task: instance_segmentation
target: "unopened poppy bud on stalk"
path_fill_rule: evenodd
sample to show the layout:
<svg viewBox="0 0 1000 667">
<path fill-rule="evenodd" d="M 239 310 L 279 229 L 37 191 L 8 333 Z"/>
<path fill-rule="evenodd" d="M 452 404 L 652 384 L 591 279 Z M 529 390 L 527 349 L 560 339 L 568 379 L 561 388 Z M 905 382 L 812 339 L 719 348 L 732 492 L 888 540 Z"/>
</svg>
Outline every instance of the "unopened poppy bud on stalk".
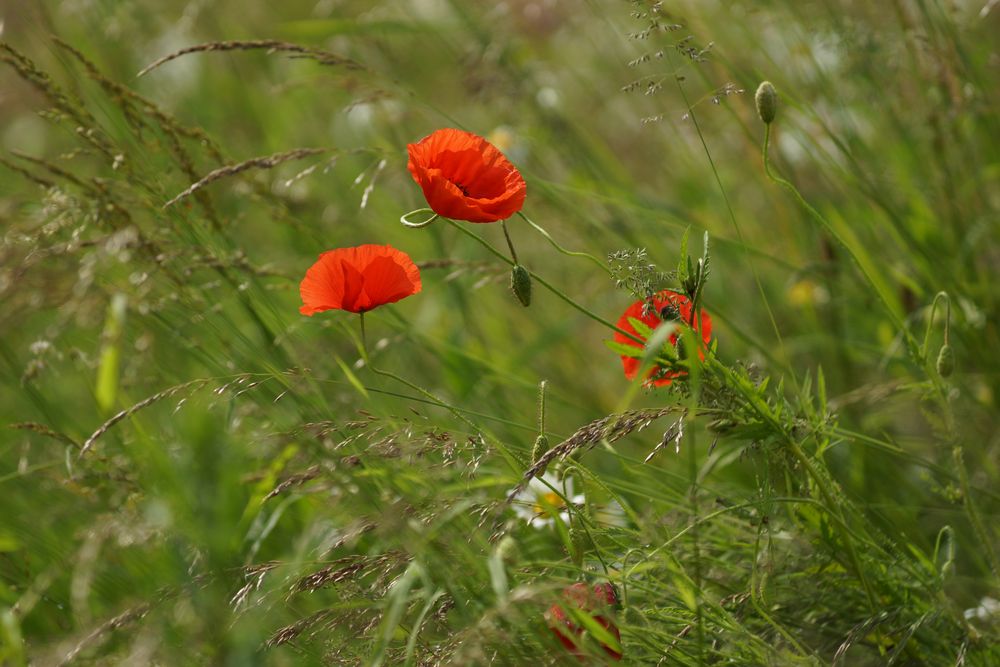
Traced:
<svg viewBox="0 0 1000 667">
<path fill-rule="evenodd" d="M 942 378 L 947 378 L 954 372 L 955 363 L 954 354 L 952 348 L 949 344 L 945 343 L 941 348 L 937 359 L 936 366 L 937 371 Z"/>
<path fill-rule="evenodd" d="M 517 264 L 512 268 L 510 286 L 512 291 L 518 300 L 523 306 L 528 307 L 531 301 L 531 278 L 529 273 L 524 266 Z"/>
<path fill-rule="evenodd" d="M 756 108 L 759 116 L 765 124 L 771 124 L 775 118 L 777 106 L 777 94 L 773 85 L 768 81 L 764 81 L 759 86 L 756 92 L 755 97 Z"/>
</svg>

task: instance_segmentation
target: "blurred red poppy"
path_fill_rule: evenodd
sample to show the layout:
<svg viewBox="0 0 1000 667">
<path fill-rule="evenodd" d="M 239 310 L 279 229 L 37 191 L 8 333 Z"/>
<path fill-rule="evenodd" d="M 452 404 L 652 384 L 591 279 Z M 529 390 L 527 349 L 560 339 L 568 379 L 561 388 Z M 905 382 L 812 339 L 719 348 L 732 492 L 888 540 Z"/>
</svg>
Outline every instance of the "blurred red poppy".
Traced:
<svg viewBox="0 0 1000 667">
<path fill-rule="evenodd" d="M 620 632 L 614 620 L 614 611 L 619 605 L 617 591 L 611 583 L 596 584 L 592 591 L 585 583 L 579 582 L 566 587 L 563 591 L 565 602 L 553 604 L 545 614 L 546 620 L 556 636 L 570 653 L 582 661 L 588 657 L 582 647 L 581 641 L 585 628 L 577 624 L 572 613 L 566 610 L 563 605 L 588 613 L 594 621 L 606 630 L 616 639 L 618 646 L 614 648 L 603 641 L 599 641 L 600 646 L 611 659 L 617 661 L 622 660 Z"/>
<path fill-rule="evenodd" d="M 395 302 L 421 291 L 421 280 L 418 268 L 407 254 L 388 245 L 375 245 L 369 244 L 356 247 L 334 249 L 321 254 L 318 260 L 308 270 L 300 285 L 300 293 L 303 303 L 299 312 L 309 316 L 325 310 L 339 309 L 357 313 L 363 313 L 381 305 Z"/>
<path fill-rule="evenodd" d="M 707 345 L 710 340 L 712 327 L 711 318 L 704 310 L 700 311 L 700 323 L 694 323 L 691 302 L 686 296 L 670 290 L 663 290 L 652 298 L 652 308 L 646 308 L 646 302 L 641 300 L 632 303 L 617 322 L 617 327 L 639 338 L 643 338 L 629 322 L 630 318 L 638 320 L 655 330 L 663 321 L 677 320 L 700 331 L 703 342 Z M 676 370 L 668 370 L 660 366 L 654 366 L 645 379 L 646 383 L 658 386 L 670 385 L 673 379 L 686 375 L 686 371 Z M 631 380 L 635 378 L 641 363 L 640 359 L 623 355 L 621 357 L 626 377 Z M 642 349 L 642 344 L 616 331 L 613 338 L 616 342 Z M 669 344 L 677 346 L 677 332 L 669 336 Z M 704 358 L 703 352 L 699 350 L 699 358 Z"/>
<path fill-rule="evenodd" d="M 510 217 L 521 209 L 526 195 L 526 184 L 518 171 L 497 148 L 479 135 L 451 128 L 437 130 L 417 143 L 408 145 L 408 169 L 422 189 L 429 206 L 437 214 L 447 218 L 480 223 L 499 221 Z"/>
</svg>

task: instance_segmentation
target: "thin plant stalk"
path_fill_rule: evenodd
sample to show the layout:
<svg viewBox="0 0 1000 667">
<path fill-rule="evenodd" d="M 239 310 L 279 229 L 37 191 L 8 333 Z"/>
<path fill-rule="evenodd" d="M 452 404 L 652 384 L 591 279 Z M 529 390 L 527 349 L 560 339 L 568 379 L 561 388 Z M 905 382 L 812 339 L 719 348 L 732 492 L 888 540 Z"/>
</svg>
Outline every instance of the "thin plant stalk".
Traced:
<svg viewBox="0 0 1000 667">
<path fill-rule="evenodd" d="M 901 332 L 907 345 L 908 352 L 913 360 L 919 363 L 920 359 L 919 351 L 911 334 L 903 321 L 892 307 L 883 293 L 851 247 L 829 222 L 810 204 L 805 199 L 791 182 L 777 175 L 771 170 L 769 158 L 769 147 L 771 124 L 765 124 L 765 132 L 762 149 L 762 156 L 765 173 L 769 179 L 785 188 L 808 213 L 823 228 L 833 237 L 835 241 L 845 249 L 861 272 L 869 286 L 874 292 L 896 328 Z"/>
</svg>

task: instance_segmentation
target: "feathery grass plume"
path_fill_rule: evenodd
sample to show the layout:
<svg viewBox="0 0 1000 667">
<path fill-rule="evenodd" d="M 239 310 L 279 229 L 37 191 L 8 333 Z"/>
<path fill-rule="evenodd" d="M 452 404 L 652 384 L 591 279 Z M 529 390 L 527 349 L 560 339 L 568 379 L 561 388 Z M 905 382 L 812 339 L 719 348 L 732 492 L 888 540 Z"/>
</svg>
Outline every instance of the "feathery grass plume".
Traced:
<svg viewBox="0 0 1000 667">
<path fill-rule="evenodd" d="M 82 65 L 91 79 L 97 82 L 122 110 L 124 115 L 136 128 L 147 127 L 164 130 L 173 140 L 170 147 L 177 155 L 186 174 L 189 172 L 189 159 L 182 149 L 178 154 L 179 141 L 181 137 L 194 141 L 207 150 L 212 159 L 218 162 L 223 162 L 222 152 L 216 141 L 201 128 L 186 126 L 152 100 L 109 78 L 90 60 L 80 51 L 60 38 L 53 37 L 54 43 L 69 53 Z M 151 122 L 144 118 L 143 114 L 147 115 L 156 122 Z"/>
<path fill-rule="evenodd" d="M 53 37 L 55 44 L 72 55 L 84 68 L 89 78 L 97 83 L 121 110 L 126 120 L 140 141 L 145 140 L 143 129 L 155 129 L 163 133 L 175 160 L 189 180 L 194 181 L 198 178 L 192 158 L 181 139 L 193 140 L 200 147 L 204 148 L 215 162 L 223 162 L 222 152 L 204 130 L 185 126 L 151 100 L 110 79 L 102 73 L 98 67 L 78 50 L 58 37 Z M 220 224 L 217 214 L 209 198 L 199 193 L 198 202 L 216 226 Z M 126 161 L 125 166 L 131 172 L 133 167 Z"/>
<path fill-rule="evenodd" d="M 219 180 L 252 169 L 269 169 L 286 162 L 327 152 L 333 149 L 319 148 L 300 148 L 270 155 L 248 159 L 239 163 L 225 166 L 214 170 L 166 202 L 162 208 L 168 208 L 186 197 Z"/>
<path fill-rule="evenodd" d="M 329 619 L 335 612 L 331 609 L 323 609 L 278 630 L 266 640 L 265 647 L 269 649 L 291 642 L 297 638 L 305 631 Z"/>
<path fill-rule="evenodd" d="M 349 58 L 324 50 L 278 40 L 235 40 L 204 43 L 183 48 L 160 58 L 144 68 L 136 76 L 141 77 L 166 63 L 185 55 L 195 53 L 258 50 L 264 50 L 268 53 L 282 52 L 289 53 L 294 57 L 308 58 L 316 61 L 322 65 L 342 66 L 351 70 L 362 70 L 366 69 L 363 65 Z"/>
<path fill-rule="evenodd" d="M 34 62 L 5 42 L 0 42 L 0 60 L 12 66 L 19 76 L 46 97 L 61 117 L 70 120 L 73 126 L 72 131 L 112 161 L 115 155 L 110 142 L 104 132 L 100 129 L 96 120 L 79 99 L 72 98 L 53 82 L 50 76 L 36 66 Z"/>
<path fill-rule="evenodd" d="M 263 499 L 264 502 L 281 494 L 290 488 L 297 486 L 301 486 L 316 478 L 320 475 L 320 469 L 318 465 L 314 465 L 302 472 L 290 475 L 273 488 Z"/>
<path fill-rule="evenodd" d="M 148 615 L 155 605 L 148 602 L 139 604 L 121 613 L 96 627 L 58 660 L 55 664 L 61 667 L 73 664 L 84 651 L 93 649 L 108 641 L 114 632 L 140 621 Z"/>
<path fill-rule="evenodd" d="M 48 189 L 56 187 L 55 182 L 47 179 L 15 163 L 4 156 L 0 155 L 0 163 L 12 171 L 19 174 L 43 188 Z"/>
<path fill-rule="evenodd" d="M 75 447 L 80 448 L 80 443 L 60 432 L 54 430 L 43 424 L 32 422 L 20 422 L 7 425 L 11 429 L 31 431 Z"/>
<path fill-rule="evenodd" d="M 211 380 L 205 379 L 198 379 L 168 388 L 150 396 L 117 413 L 98 427 L 84 442 L 80 451 L 80 456 L 86 454 L 93 446 L 98 439 L 119 422 L 139 411 L 156 403 L 186 390 L 195 391 L 209 384 Z"/>
<path fill-rule="evenodd" d="M 672 407 L 632 410 L 619 414 L 613 414 L 596 420 L 580 428 L 571 436 L 546 452 L 528 468 L 519 482 L 507 496 L 506 503 L 510 504 L 532 479 L 543 473 L 551 462 L 556 459 L 564 459 L 574 452 L 583 448 L 588 448 L 603 440 L 612 443 L 636 431 L 641 431 L 657 419 L 683 409 Z"/>
<path fill-rule="evenodd" d="M 758 115 L 763 122 L 768 125 L 772 123 L 776 117 L 777 105 L 777 94 L 773 85 L 768 81 L 763 81 L 758 87 L 755 94 L 755 103 Z"/>
<path fill-rule="evenodd" d="M 654 448 L 644 459 L 642 463 L 648 463 L 663 449 L 673 442 L 675 451 L 680 452 L 680 444 L 684 437 L 684 421 L 685 415 L 683 415 L 673 424 L 665 430 L 660 442 Z"/>
<path fill-rule="evenodd" d="M 366 573 L 376 571 L 390 563 L 398 563 L 404 556 L 400 552 L 369 557 L 357 555 L 339 559 L 317 571 L 303 577 L 292 586 L 295 592 L 314 591 L 328 586 L 364 576 Z"/>
</svg>

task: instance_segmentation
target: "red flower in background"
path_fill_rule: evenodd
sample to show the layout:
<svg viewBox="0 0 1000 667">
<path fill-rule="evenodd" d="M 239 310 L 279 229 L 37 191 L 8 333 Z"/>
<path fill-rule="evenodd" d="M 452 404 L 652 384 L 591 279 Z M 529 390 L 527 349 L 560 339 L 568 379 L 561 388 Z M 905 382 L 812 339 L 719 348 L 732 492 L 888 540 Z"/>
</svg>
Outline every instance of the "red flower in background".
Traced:
<svg viewBox="0 0 1000 667">
<path fill-rule="evenodd" d="M 335 249 L 322 253 L 317 261 L 308 270 L 300 285 L 300 293 L 303 303 L 299 312 L 309 316 L 325 310 L 339 309 L 357 313 L 363 313 L 381 305 L 395 302 L 422 291 L 419 270 L 407 254 L 388 245 L 368 245 Z"/>
<path fill-rule="evenodd" d="M 712 325 L 710 316 L 703 310 L 700 311 L 700 323 L 694 323 L 691 301 L 685 296 L 670 290 L 663 290 L 653 297 L 653 308 L 647 311 L 645 301 L 640 300 L 629 306 L 617 323 L 618 328 L 642 339 L 628 319 L 638 319 L 653 330 L 666 320 L 679 320 L 700 332 L 703 342 L 707 345 L 710 340 Z M 687 372 L 666 370 L 659 366 L 653 366 L 645 381 L 656 386 L 671 385 L 672 379 L 683 376 Z M 622 355 L 625 376 L 630 380 L 635 378 L 641 363 L 641 359 Z M 642 349 L 642 344 L 616 331 L 613 338 L 616 342 Z M 677 332 L 669 336 L 669 344 L 677 345 Z M 704 355 L 699 349 L 699 356 L 704 359 Z"/>
<path fill-rule="evenodd" d="M 408 145 L 408 168 L 414 179 L 420 186 L 431 209 L 442 217 L 480 223 L 499 221 L 510 217 L 521 209 L 526 195 L 526 184 L 518 171 L 497 148 L 481 137 L 468 132 L 450 128 L 437 130 L 417 143 Z"/>
<path fill-rule="evenodd" d="M 613 585 L 609 583 L 596 584 L 592 591 L 585 583 L 579 582 L 569 586 L 562 591 L 565 602 L 553 604 L 545 614 L 546 620 L 556 636 L 569 652 L 582 661 L 588 656 L 582 649 L 581 640 L 586 628 L 578 625 L 572 613 L 567 611 L 564 605 L 587 613 L 602 627 L 618 641 L 618 649 L 599 641 L 600 646 L 611 659 L 617 661 L 622 660 L 620 632 L 614 620 L 614 610 L 619 604 L 617 592 Z"/>
</svg>

